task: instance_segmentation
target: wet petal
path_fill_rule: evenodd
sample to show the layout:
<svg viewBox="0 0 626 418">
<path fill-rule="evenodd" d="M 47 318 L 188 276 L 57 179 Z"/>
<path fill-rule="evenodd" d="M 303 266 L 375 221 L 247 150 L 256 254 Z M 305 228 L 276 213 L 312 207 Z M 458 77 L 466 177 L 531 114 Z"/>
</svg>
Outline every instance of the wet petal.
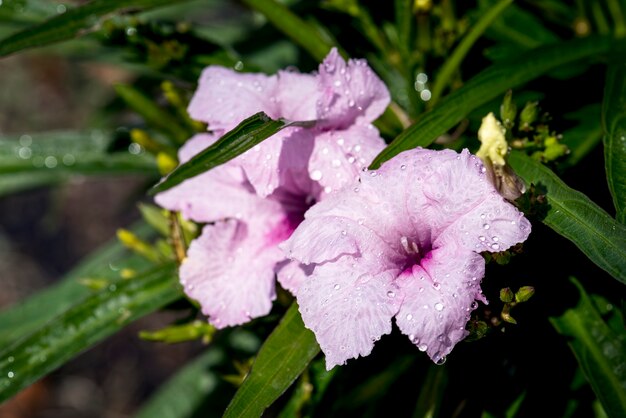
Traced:
<svg viewBox="0 0 626 418">
<path fill-rule="evenodd" d="M 316 136 L 314 148 L 309 163 L 309 176 L 320 183 L 326 194 L 336 191 L 353 182 L 358 178 L 363 168 L 367 167 L 378 153 L 384 148 L 385 144 L 376 128 L 371 125 L 354 125 L 345 130 L 327 131 Z"/>
<path fill-rule="evenodd" d="M 405 293 L 405 298 L 395 321 L 400 329 L 420 351 L 425 351 L 434 362 L 442 362 L 456 344 L 464 338 L 468 333 L 465 329 L 471 311 L 476 308 L 476 299 L 483 300 L 480 290 L 480 280 L 484 274 L 485 261 L 480 255 L 472 252 L 445 247 L 431 252 L 428 258 L 399 276 L 396 283 Z"/>
<path fill-rule="evenodd" d="M 318 118 L 325 120 L 327 126 L 336 129 L 344 128 L 355 123 L 370 123 L 383 113 L 390 100 L 389 92 L 384 84 L 367 64 L 365 60 L 350 59 L 347 63 L 334 48 L 319 67 L 319 76 L 321 88 L 321 95 L 318 105 Z"/>
<path fill-rule="evenodd" d="M 276 89 L 277 77 L 261 74 L 239 73 L 233 70 L 218 66 L 210 66 L 203 71 L 199 81 L 198 87 L 188 107 L 189 114 L 192 118 L 209 124 L 209 129 L 229 131 L 244 119 L 260 111 L 264 111 L 271 117 L 279 117 L 277 104 L 270 100 Z"/>
<path fill-rule="evenodd" d="M 358 265 L 352 257 L 346 256 L 333 263 L 317 266 L 309 278 L 304 282 L 297 295 L 298 303 L 305 326 L 313 331 L 326 357 L 326 368 L 329 370 L 336 365 L 344 364 L 347 359 L 369 355 L 375 343 L 382 335 L 391 333 L 391 318 L 398 310 L 402 297 L 401 293 L 392 282 L 392 275 L 386 274 L 372 276 L 368 269 Z"/>
<path fill-rule="evenodd" d="M 201 304 L 203 314 L 209 316 L 209 321 L 218 328 L 242 324 L 254 318 L 267 314 L 271 308 L 271 303 L 275 298 L 274 271 L 275 265 L 284 259 L 284 255 L 278 250 L 277 243 L 283 240 L 290 231 L 285 231 L 279 212 L 255 220 L 251 223 L 237 220 L 228 220 L 205 226 L 201 236 L 192 242 L 186 259 L 180 267 L 180 278 L 186 293 Z"/>
</svg>

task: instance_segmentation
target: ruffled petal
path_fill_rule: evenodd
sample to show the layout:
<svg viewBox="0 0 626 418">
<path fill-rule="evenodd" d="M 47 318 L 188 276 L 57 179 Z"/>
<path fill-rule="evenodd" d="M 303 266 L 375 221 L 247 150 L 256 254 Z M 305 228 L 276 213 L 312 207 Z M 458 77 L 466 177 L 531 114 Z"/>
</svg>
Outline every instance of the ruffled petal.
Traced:
<svg viewBox="0 0 626 418">
<path fill-rule="evenodd" d="M 298 292 L 304 282 L 308 280 L 313 270 L 313 266 L 302 264 L 296 261 L 286 260 L 278 264 L 276 268 L 277 279 L 283 288 L 287 290 L 295 296 Z"/>
<path fill-rule="evenodd" d="M 192 118 L 209 124 L 209 129 L 229 131 L 244 119 L 260 111 L 264 111 L 272 118 L 280 117 L 276 101 L 271 100 L 276 91 L 277 77 L 260 74 L 239 73 L 233 70 L 218 66 L 209 66 L 202 72 L 197 89 L 188 107 L 188 112 Z"/>
<path fill-rule="evenodd" d="M 198 300 L 205 315 L 209 316 L 209 321 L 218 328 L 242 324 L 254 318 L 267 314 L 275 297 L 274 273 L 276 264 L 284 260 L 284 256 L 278 248 L 277 244 L 285 239 L 293 229 L 284 219 L 284 215 L 278 206 L 271 210 L 258 209 L 257 217 L 248 222 L 232 219 L 205 226 L 201 236 L 191 243 L 188 254 L 180 269 L 180 278 L 186 293 L 192 298 Z"/>
<path fill-rule="evenodd" d="M 431 252 L 427 259 L 422 260 L 421 265 L 415 265 L 412 269 L 401 274 L 395 282 L 405 294 L 403 303 L 396 317 L 396 323 L 400 329 L 420 351 L 425 351 L 434 362 L 443 362 L 454 346 L 468 334 L 465 327 L 470 317 L 471 311 L 477 307 L 475 300 L 484 300 L 479 285 L 484 273 L 485 261 L 480 255 L 463 249 L 457 250 L 450 247 L 445 247 Z"/>
<path fill-rule="evenodd" d="M 372 122 L 383 113 L 390 100 L 389 93 L 385 85 L 371 69 L 364 60 L 349 60 L 347 64 L 334 48 L 319 67 L 319 77 L 321 89 L 321 95 L 318 105 L 318 117 L 325 121 L 324 125 L 331 128 L 340 129 L 345 128 L 355 123 L 362 123 L 366 124 Z"/>
<path fill-rule="evenodd" d="M 273 136 L 257 145 L 240 156 L 234 161 L 242 167 L 249 181 L 255 189 L 257 194 L 262 197 L 266 197 L 279 187 L 283 182 L 282 173 L 293 171 L 304 173 L 303 168 L 305 167 L 313 145 L 313 133 L 308 130 L 300 128 L 286 128 Z"/>
<path fill-rule="evenodd" d="M 254 211 L 258 199 L 242 170 L 237 164 L 227 163 L 212 170 L 186 180 L 182 183 L 170 189 L 155 196 L 155 202 L 166 209 L 174 211 L 180 211 L 185 218 L 198 222 L 210 222 L 229 217 L 235 217 L 239 218 L 250 215 Z M 199 152 L 216 142 L 217 136 L 209 134 L 197 134 L 185 143 L 179 151 L 179 158 L 182 163 L 186 162 Z"/>
<path fill-rule="evenodd" d="M 368 269 L 361 266 L 351 257 L 343 257 L 333 263 L 316 266 L 312 274 L 303 284 L 297 294 L 299 307 L 305 326 L 314 332 L 317 340 L 326 357 L 326 367 L 329 371 L 336 365 L 344 364 L 347 359 L 369 355 L 375 342 L 383 335 L 391 332 L 391 318 L 397 313 L 403 296 L 393 283 L 391 274 L 382 274 L 374 276 Z"/>
<path fill-rule="evenodd" d="M 384 140 L 380 136 L 376 128 L 369 124 L 364 126 L 354 125 L 345 130 L 331 131 L 324 132 L 316 136 L 314 148 L 308 165 L 310 177 L 318 182 L 324 189 L 325 194 L 336 191 L 356 181 L 362 170 L 368 166 L 374 158 L 385 146 Z"/>
<path fill-rule="evenodd" d="M 291 121 L 312 121 L 317 119 L 317 111 L 316 104 L 319 99 L 320 92 L 318 79 L 315 75 L 309 74 L 304 74 L 292 71 L 279 71 L 276 93 L 270 100 L 276 101 L 278 106 L 281 117 Z"/>
</svg>

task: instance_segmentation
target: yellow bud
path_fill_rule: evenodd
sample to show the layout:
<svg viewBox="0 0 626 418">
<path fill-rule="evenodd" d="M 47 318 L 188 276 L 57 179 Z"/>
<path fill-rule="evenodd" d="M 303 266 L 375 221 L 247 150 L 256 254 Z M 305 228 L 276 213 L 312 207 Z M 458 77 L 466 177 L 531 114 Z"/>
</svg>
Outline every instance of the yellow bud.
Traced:
<svg viewBox="0 0 626 418">
<path fill-rule="evenodd" d="M 178 163 L 173 157 L 168 154 L 164 152 L 159 152 L 157 155 L 157 164 L 159 171 L 162 175 L 166 175 L 172 171 L 177 167 Z"/>
<path fill-rule="evenodd" d="M 483 120 L 478 132 L 478 137 L 481 142 L 481 146 L 476 155 L 486 163 L 488 159 L 494 166 L 505 166 L 505 157 L 507 153 L 508 147 L 505 137 L 506 130 L 496 118 L 493 113 L 489 113 Z"/>
</svg>

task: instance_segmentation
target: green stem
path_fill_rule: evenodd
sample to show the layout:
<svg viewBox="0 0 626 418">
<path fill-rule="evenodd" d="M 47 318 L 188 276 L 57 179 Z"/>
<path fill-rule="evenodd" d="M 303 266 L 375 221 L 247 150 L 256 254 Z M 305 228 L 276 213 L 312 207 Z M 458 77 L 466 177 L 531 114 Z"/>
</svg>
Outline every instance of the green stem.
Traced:
<svg viewBox="0 0 626 418">
<path fill-rule="evenodd" d="M 451 55 L 441 68 L 433 84 L 432 95 L 430 103 L 431 106 L 435 104 L 448 84 L 452 76 L 459 66 L 471 48 L 477 40 L 490 25 L 505 9 L 509 5 L 514 1 L 512 0 L 501 0 L 478 20 L 478 22 L 472 27 L 468 33 L 454 50 Z"/>
</svg>

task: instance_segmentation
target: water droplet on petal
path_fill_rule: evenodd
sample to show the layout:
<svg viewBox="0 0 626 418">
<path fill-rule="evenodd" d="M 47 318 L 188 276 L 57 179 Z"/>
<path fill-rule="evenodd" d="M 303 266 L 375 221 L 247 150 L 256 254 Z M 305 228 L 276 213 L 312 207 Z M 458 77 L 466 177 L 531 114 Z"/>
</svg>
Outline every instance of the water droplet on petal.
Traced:
<svg viewBox="0 0 626 418">
<path fill-rule="evenodd" d="M 425 352 L 427 350 L 428 346 L 425 344 L 419 344 L 418 346 L 418 350 L 423 351 L 421 352 Z"/>
<path fill-rule="evenodd" d="M 490 228 L 490 225 L 486 223 L 484 225 L 483 223 L 483 227 L 486 231 L 487 230 Z"/>
<path fill-rule="evenodd" d="M 500 247 L 499 244 L 495 243 L 494 242 L 491 246 L 492 249 L 495 250 L 499 250 Z"/>
<path fill-rule="evenodd" d="M 436 282 L 435 283 L 434 281 L 433 286 L 436 290 L 439 290 L 441 287 L 440 283 Z"/>
<path fill-rule="evenodd" d="M 441 303 L 435 303 L 434 308 L 438 311 L 442 311 L 444 309 L 444 305 Z"/>
<path fill-rule="evenodd" d="M 321 171 L 319 170 L 313 170 L 315 171 L 311 172 L 310 177 L 312 180 L 317 181 L 321 180 L 321 179 L 323 175 Z"/>
<path fill-rule="evenodd" d="M 338 284 L 335 284 L 334 287 L 335 290 L 338 290 L 342 287 Z"/>
<path fill-rule="evenodd" d="M 387 296 L 390 298 L 394 298 L 395 297 L 395 293 L 394 292 L 390 290 L 390 291 L 387 292 Z"/>
<path fill-rule="evenodd" d="M 413 319 L 413 315 L 411 314 L 407 314 L 406 317 L 407 320 L 410 321 Z"/>
<path fill-rule="evenodd" d="M 406 165 L 402 164 L 404 165 L 401 165 L 400 169 L 402 170 L 406 170 Z"/>
</svg>

